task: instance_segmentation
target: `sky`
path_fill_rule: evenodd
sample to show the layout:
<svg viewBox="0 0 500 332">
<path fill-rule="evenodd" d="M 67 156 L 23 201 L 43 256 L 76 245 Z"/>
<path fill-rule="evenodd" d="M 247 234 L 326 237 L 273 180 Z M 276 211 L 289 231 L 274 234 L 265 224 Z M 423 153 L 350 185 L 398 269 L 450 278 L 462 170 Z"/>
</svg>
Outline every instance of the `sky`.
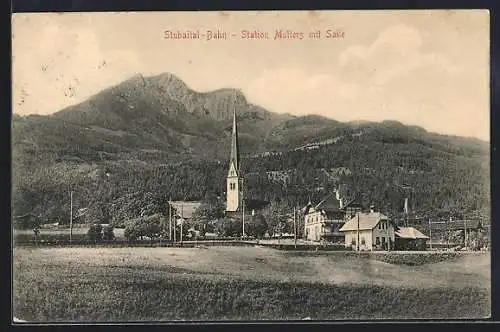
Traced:
<svg viewBox="0 0 500 332">
<path fill-rule="evenodd" d="M 82 101 L 104 89 L 139 73 L 147 76 L 169 72 L 179 77 L 193 90 L 204 92 L 222 88 L 239 88 L 249 101 L 274 112 L 298 115 L 319 114 L 340 121 L 371 121 L 396 120 L 406 124 L 421 126 L 429 131 L 454 135 L 475 137 L 488 141 L 490 136 L 489 29 L 489 12 L 485 10 L 435 10 L 431 11 L 353 11 L 223 12 L 55 13 L 25 13 L 12 15 L 12 55 L 13 112 L 19 114 L 50 114 Z M 206 35 L 206 31 L 227 32 L 228 39 L 164 39 L 166 30 L 175 32 L 196 31 Z M 304 39 L 274 39 L 277 30 L 304 33 Z M 269 39 L 243 39 L 242 30 L 268 32 Z M 327 30 L 338 32 L 339 38 L 327 38 Z M 320 31 L 320 38 L 309 38 L 309 32 Z"/>
</svg>

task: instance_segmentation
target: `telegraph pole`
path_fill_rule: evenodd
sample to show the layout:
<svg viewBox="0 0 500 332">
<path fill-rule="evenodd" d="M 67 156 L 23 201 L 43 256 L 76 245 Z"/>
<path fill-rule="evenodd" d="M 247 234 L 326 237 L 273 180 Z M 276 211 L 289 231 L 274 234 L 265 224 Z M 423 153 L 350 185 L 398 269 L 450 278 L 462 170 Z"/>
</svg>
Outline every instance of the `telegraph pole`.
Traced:
<svg viewBox="0 0 500 332">
<path fill-rule="evenodd" d="M 297 243 L 297 235 L 296 218 L 296 208 L 294 205 L 293 218 L 294 234 L 294 245 L 296 249 Z"/>
<path fill-rule="evenodd" d="M 246 237 L 245 236 L 245 203 L 244 196 L 243 183 L 243 179 L 242 177 L 241 184 L 242 202 L 242 238 Z"/>
<path fill-rule="evenodd" d="M 360 242 L 359 244 L 360 239 L 359 228 L 359 212 L 357 212 L 357 243 L 356 241 L 357 245 L 357 249 L 358 253 L 360 249 Z"/>
<path fill-rule="evenodd" d="M 183 216 L 183 204 L 181 204 L 181 217 L 180 234 L 180 241 L 182 245 L 183 239 L 183 225 L 184 221 Z"/>
<path fill-rule="evenodd" d="M 171 199 L 170 197 L 169 204 L 169 240 L 172 241 L 172 212 Z"/>
<path fill-rule="evenodd" d="M 70 235 L 69 239 L 71 245 L 72 242 L 72 231 L 73 213 L 73 192 L 71 189 L 70 194 Z"/>
<path fill-rule="evenodd" d="M 176 236 L 177 224 L 177 220 L 175 215 L 174 217 L 174 229 L 173 234 L 174 242 L 178 241 L 177 240 Z"/>
<path fill-rule="evenodd" d="M 467 248 L 467 230 L 466 219 L 464 219 L 464 246 L 466 250 Z"/>
<path fill-rule="evenodd" d="M 390 246 L 391 240 L 389 232 L 389 226 L 390 224 L 388 219 L 387 222 L 386 227 L 387 243 L 387 251 L 390 251 Z"/>
<path fill-rule="evenodd" d="M 429 217 L 429 240 L 430 250 L 432 250 L 432 230 L 431 221 Z"/>
</svg>

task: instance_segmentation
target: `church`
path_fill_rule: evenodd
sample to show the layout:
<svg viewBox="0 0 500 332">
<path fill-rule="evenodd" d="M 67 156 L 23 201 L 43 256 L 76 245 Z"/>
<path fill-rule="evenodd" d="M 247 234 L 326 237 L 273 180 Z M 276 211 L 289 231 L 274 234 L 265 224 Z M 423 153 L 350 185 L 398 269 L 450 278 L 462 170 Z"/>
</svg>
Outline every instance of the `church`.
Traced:
<svg viewBox="0 0 500 332">
<path fill-rule="evenodd" d="M 243 210 L 243 178 L 240 167 L 240 161 L 237 126 L 236 117 L 236 112 L 234 109 L 233 118 L 233 123 L 231 141 L 229 165 L 227 178 L 226 199 L 226 212 L 232 215 Z"/>
<path fill-rule="evenodd" d="M 229 164 L 226 182 L 226 207 L 225 216 L 230 218 L 250 220 L 253 214 L 265 206 L 266 202 L 245 197 L 244 178 L 241 166 L 238 137 L 238 132 L 236 110 L 233 110 L 233 120 L 231 140 Z"/>
</svg>

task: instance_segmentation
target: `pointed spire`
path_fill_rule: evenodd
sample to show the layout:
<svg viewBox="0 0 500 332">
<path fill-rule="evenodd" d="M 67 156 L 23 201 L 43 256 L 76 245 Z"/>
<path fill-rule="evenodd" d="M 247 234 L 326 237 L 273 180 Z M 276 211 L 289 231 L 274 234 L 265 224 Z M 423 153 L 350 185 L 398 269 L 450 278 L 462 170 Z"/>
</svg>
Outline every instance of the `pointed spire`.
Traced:
<svg viewBox="0 0 500 332">
<path fill-rule="evenodd" d="M 230 163 L 230 168 L 232 164 L 237 172 L 239 172 L 239 162 L 240 158 L 239 154 L 238 135 L 237 130 L 236 115 L 236 111 L 234 107 L 233 112 L 233 119 L 232 140 L 231 144 Z"/>
<path fill-rule="evenodd" d="M 237 133 L 236 122 L 236 111 L 234 106 L 233 111 L 233 129 L 232 133 L 234 134 Z"/>
</svg>

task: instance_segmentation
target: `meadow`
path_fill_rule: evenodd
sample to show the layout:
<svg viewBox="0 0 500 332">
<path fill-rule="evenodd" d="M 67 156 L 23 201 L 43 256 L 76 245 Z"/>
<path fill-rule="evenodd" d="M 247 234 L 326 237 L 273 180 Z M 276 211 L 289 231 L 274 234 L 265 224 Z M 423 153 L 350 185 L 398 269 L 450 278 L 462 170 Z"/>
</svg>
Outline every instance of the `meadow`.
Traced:
<svg viewBox="0 0 500 332">
<path fill-rule="evenodd" d="M 373 256 L 341 252 L 316 253 L 312 252 L 302 253 L 280 251 L 262 247 L 137 248 L 13 248 L 13 312 L 15 317 L 29 321 L 155 321 L 178 320 L 298 320 L 306 318 L 328 320 L 363 319 L 428 319 L 487 318 L 490 313 L 490 253 L 463 253 L 429 263 L 415 265 L 395 264 Z"/>
</svg>

